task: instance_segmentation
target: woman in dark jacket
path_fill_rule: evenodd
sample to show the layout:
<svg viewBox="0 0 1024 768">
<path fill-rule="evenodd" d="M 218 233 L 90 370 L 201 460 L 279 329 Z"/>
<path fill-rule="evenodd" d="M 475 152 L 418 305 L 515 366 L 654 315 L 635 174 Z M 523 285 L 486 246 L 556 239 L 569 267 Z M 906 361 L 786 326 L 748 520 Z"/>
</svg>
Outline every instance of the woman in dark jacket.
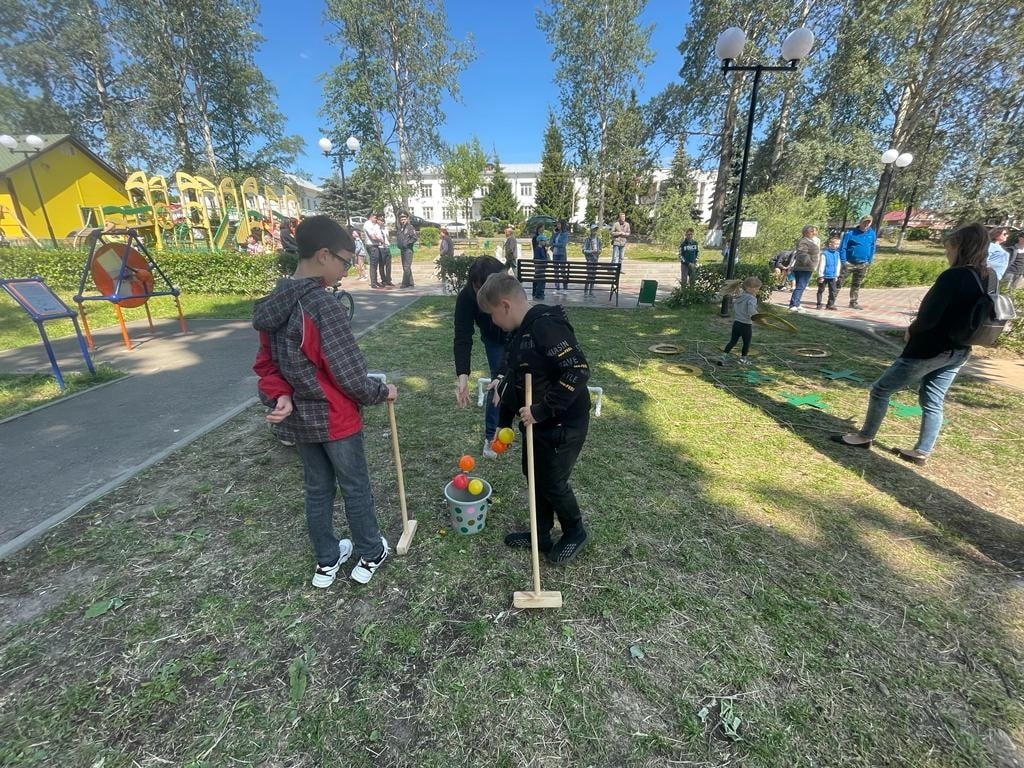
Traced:
<svg viewBox="0 0 1024 768">
<path fill-rule="evenodd" d="M 479 256 L 469 268 L 467 283 L 457 296 L 454 319 L 454 338 L 453 351 L 457 378 L 456 389 L 457 404 L 462 408 L 469 403 L 469 386 L 468 379 L 471 368 L 471 355 L 473 342 L 474 326 L 478 327 L 488 362 L 489 373 L 493 381 L 497 378 L 504 354 L 505 333 L 492 323 L 490 315 L 483 312 L 478 307 L 476 293 L 490 274 L 506 271 L 505 264 L 490 256 Z M 488 396 L 485 411 L 485 439 L 482 454 L 489 459 L 497 456 L 490 445 L 497 430 L 499 411 Z"/>
<path fill-rule="evenodd" d="M 923 465 L 933 450 L 943 422 L 943 406 L 946 393 L 970 354 L 970 347 L 963 343 L 974 306 L 983 293 L 975 274 L 987 287 L 996 275 L 987 267 L 988 233 L 983 225 L 975 223 L 956 230 L 946 239 L 945 248 L 950 267 L 941 274 L 923 299 L 916 318 L 905 333 L 906 344 L 901 354 L 871 387 L 867 414 L 863 425 L 858 432 L 832 436 L 831 440 L 847 446 L 869 448 L 887 412 L 891 394 L 919 382 L 919 399 L 922 415 L 918 441 L 913 449 L 893 449 L 897 456 L 909 462 Z"/>
</svg>

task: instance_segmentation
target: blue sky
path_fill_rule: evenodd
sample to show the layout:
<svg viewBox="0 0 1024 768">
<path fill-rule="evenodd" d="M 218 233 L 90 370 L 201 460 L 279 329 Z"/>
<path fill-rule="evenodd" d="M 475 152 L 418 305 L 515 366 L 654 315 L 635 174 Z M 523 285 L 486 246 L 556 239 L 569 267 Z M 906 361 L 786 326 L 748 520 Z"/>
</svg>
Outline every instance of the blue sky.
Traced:
<svg viewBox="0 0 1024 768">
<path fill-rule="evenodd" d="M 548 106 L 558 105 L 550 40 L 536 27 L 535 12 L 540 3 L 529 0 L 448 0 L 445 4 L 449 28 L 457 40 L 473 34 L 477 57 L 460 79 L 462 103 L 445 102 L 441 138 L 451 144 L 478 137 L 486 152 L 496 149 L 503 163 L 539 162 Z M 320 154 L 315 142 L 320 138 L 322 90 L 318 77 L 337 63 L 337 50 L 326 40 L 331 31 L 323 22 L 323 3 L 318 0 L 263 1 L 260 21 L 266 41 L 255 59 L 278 90 L 278 106 L 287 119 L 287 130 L 306 139 L 306 156 L 298 158 L 297 165 L 318 180 L 331 174 L 330 163 Z M 641 97 L 651 96 L 677 77 L 681 57 L 676 49 L 689 17 L 689 0 L 650 0 L 641 20 L 655 25 L 650 44 L 657 57 L 646 72 Z M 562 44 L 574 44 L 571 35 L 562 34 Z"/>
</svg>

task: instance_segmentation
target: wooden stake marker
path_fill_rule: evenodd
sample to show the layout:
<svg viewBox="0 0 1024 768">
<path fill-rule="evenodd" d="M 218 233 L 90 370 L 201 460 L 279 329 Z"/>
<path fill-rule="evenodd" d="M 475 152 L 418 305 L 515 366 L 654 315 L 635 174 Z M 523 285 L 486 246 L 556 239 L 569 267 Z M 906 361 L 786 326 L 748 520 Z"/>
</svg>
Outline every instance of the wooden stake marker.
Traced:
<svg viewBox="0 0 1024 768">
<path fill-rule="evenodd" d="M 533 591 L 516 591 L 513 595 L 513 604 L 515 608 L 562 608 L 562 596 L 560 591 L 541 591 L 537 522 L 534 459 L 534 445 L 533 424 L 527 424 L 526 431 L 527 471 L 530 523 L 533 587 Z M 532 374 L 525 374 L 525 403 L 527 407 L 532 406 Z"/>
<path fill-rule="evenodd" d="M 403 525 L 403 532 L 395 550 L 398 555 L 404 555 L 408 552 L 418 524 L 416 519 L 410 519 L 408 515 L 403 471 L 400 453 L 394 402 L 388 399 L 387 404 L 390 423 L 392 447 L 396 466 L 400 505 Z"/>
</svg>

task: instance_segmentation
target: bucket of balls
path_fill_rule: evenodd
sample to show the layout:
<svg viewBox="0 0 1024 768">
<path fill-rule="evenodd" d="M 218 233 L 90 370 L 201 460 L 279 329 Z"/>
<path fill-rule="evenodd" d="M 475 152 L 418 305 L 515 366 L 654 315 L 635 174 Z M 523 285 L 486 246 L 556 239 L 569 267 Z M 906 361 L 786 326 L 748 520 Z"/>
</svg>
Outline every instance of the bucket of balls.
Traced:
<svg viewBox="0 0 1024 768">
<path fill-rule="evenodd" d="M 486 480 L 468 475 L 475 467 L 475 461 L 471 456 L 465 455 L 459 461 L 460 472 L 445 486 L 444 493 L 446 501 L 448 502 L 452 528 L 460 534 L 467 535 L 478 533 L 485 529 L 486 517 L 492 492 L 492 488 Z"/>
</svg>

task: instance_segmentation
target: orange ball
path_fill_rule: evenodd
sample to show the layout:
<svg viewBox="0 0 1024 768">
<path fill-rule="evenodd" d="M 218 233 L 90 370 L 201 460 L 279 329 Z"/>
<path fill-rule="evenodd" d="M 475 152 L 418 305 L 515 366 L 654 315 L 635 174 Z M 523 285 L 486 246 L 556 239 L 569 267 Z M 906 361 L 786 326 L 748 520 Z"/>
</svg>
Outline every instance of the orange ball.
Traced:
<svg viewBox="0 0 1024 768">
<path fill-rule="evenodd" d="M 508 450 L 509 444 L 502 442 L 499 438 L 494 438 L 490 445 L 491 449 L 496 453 L 501 454 Z"/>
<path fill-rule="evenodd" d="M 476 463 L 474 458 L 469 455 L 463 455 L 459 460 L 459 468 L 465 472 L 472 471 L 475 467 Z"/>
</svg>

